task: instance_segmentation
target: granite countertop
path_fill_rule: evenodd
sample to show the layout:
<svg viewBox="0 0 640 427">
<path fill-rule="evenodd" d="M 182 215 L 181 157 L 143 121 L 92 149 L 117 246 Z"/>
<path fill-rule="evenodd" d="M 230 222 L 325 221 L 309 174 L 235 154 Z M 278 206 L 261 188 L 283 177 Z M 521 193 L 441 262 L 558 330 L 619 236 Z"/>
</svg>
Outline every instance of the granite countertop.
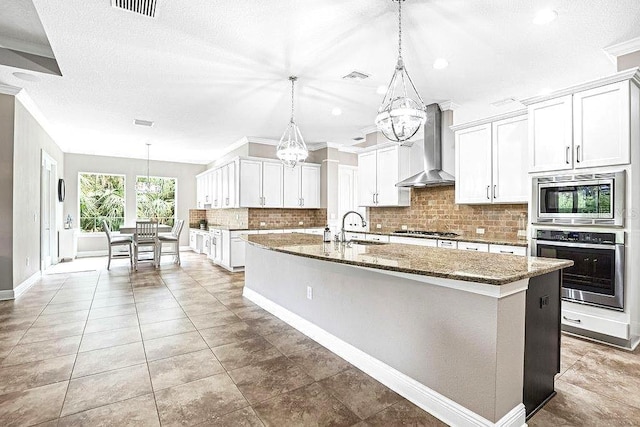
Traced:
<svg viewBox="0 0 640 427">
<path fill-rule="evenodd" d="M 251 244 L 280 252 L 306 257 L 346 264 L 392 271 L 496 285 L 502 285 L 523 279 L 537 276 L 572 266 L 573 261 L 502 254 L 475 252 L 400 244 L 366 245 L 353 244 L 350 248 L 341 244 L 323 243 L 322 237 L 313 235 L 293 234 L 246 235 L 245 240 Z"/>
<path fill-rule="evenodd" d="M 432 239 L 460 241 L 476 243 L 496 244 L 513 246 L 528 247 L 528 240 L 524 239 L 519 239 L 516 237 L 508 238 L 497 236 L 493 236 L 489 234 L 481 235 L 473 234 L 475 235 L 466 235 L 462 234 L 455 237 L 449 237 L 427 236 L 407 233 L 405 233 L 366 231 L 350 230 L 347 232 L 392 236 L 413 238 L 422 239 Z"/>
</svg>

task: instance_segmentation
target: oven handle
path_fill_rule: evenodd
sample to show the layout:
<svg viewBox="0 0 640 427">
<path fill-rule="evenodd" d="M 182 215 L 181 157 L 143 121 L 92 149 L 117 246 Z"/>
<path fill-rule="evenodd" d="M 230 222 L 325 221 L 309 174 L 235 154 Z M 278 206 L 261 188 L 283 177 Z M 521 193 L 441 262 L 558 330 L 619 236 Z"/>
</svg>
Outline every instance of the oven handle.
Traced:
<svg viewBox="0 0 640 427">
<path fill-rule="evenodd" d="M 617 246 L 625 246 L 622 244 L 598 244 L 578 243 L 562 241 L 550 241 L 537 239 L 536 244 L 539 245 L 557 246 L 564 247 L 571 247 L 591 249 L 607 249 L 613 251 L 617 250 Z"/>
</svg>

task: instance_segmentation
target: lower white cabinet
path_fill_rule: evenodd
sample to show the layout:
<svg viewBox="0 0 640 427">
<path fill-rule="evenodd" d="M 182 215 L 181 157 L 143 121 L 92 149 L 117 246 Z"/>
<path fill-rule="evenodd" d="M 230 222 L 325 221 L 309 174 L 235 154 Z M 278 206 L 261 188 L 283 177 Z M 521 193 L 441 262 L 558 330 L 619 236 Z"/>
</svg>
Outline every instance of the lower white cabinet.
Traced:
<svg viewBox="0 0 640 427">
<path fill-rule="evenodd" d="M 191 249 L 192 250 L 197 253 L 202 253 L 203 249 L 203 241 L 201 232 L 198 230 L 190 230 L 189 233 L 189 245 Z"/>
<path fill-rule="evenodd" d="M 457 247 L 457 249 L 462 250 L 474 251 L 481 252 L 489 252 L 489 245 L 484 243 L 464 242 L 458 242 Z"/>
<path fill-rule="evenodd" d="M 456 241 L 446 240 L 438 240 L 438 246 L 439 248 L 452 249 L 457 249 L 457 243 Z"/>
<path fill-rule="evenodd" d="M 412 245 L 430 247 L 437 247 L 439 242 L 435 239 L 417 238 L 406 237 L 400 236 L 390 236 L 390 243 L 396 243 Z"/>
<path fill-rule="evenodd" d="M 598 333 L 626 340 L 630 338 L 629 324 L 618 320 L 610 319 L 564 308 L 571 305 L 563 301 L 561 313 L 562 317 L 561 321 L 562 325 L 570 326 L 576 328 Z"/>
<path fill-rule="evenodd" d="M 61 260 L 70 259 L 75 259 L 77 255 L 77 229 L 64 229 L 59 231 L 58 240 L 58 256 Z"/>
<path fill-rule="evenodd" d="M 510 254 L 522 256 L 527 256 L 527 247 L 507 245 L 503 245 L 491 244 L 489 248 L 489 252 L 491 253 Z"/>
<path fill-rule="evenodd" d="M 386 235 L 368 234 L 367 233 L 365 240 L 370 241 L 374 241 L 388 243 L 390 242 L 390 236 Z"/>
</svg>

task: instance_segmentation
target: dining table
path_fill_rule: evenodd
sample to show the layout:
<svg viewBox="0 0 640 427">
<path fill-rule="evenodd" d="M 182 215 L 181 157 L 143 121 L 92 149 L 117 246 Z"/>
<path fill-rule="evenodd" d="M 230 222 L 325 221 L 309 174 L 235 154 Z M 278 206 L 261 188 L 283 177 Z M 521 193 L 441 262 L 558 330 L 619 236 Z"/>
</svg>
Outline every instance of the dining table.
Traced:
<svg viewBox="0 0 640 427">
<path fill-rule="evenodd" d="M 131 235 L 135 234 L 136 230 L 136 226 L 134 225 L 132 226 L 122 226 L 119 230 L 120 234 L 131 234 Z M 158 233 L 167 233 L 171 232 L 172 228 L 171 226 L 163 224 L 159 224 L 158 227 Z"/>
</svg>

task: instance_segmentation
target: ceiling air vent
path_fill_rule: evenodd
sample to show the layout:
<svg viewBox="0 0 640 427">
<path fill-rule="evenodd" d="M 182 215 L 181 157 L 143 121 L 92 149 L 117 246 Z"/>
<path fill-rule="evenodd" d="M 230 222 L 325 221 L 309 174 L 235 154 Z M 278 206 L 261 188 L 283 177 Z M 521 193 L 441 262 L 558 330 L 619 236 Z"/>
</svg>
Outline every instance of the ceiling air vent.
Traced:
<svg viewBox="0 0 640 427">
<path fill-rule="evenodd" d="M 502 99 L 491 103 L 491 105 L 498 108 L 501 107 L 514 103 L 518 102 L 518 100 L 516 98 L 512 97 L 507 97 L 509 98 Z"/>
<path fill-rule="evenodd" d="M 121 9 L 140 14 L 147 16 L 152 18 L 155 17 L 157 0 L 111 0 L 112 6 L 115 8 Z"/>
<path fill-rule="evenodd" d="M 351 139 L 358 142 L 365 140 L 364 139 L 366 138 L 362 137 L 355 137 Z"/>
<path fill-rule="evenodd" d="M 352 80 L 363 80 L 369 77 L 369 75 L 365 73 L 357 71 L 352 71 L 352 72 L 342 77 L 343 79 Z"/>
<path fill-rule="evenodd" d="M 154 123 L 153 121 L 144 120 L 140 119 L 134 119 L 134 125 L 148 127 L 152 127 Z"/>
</svg>

